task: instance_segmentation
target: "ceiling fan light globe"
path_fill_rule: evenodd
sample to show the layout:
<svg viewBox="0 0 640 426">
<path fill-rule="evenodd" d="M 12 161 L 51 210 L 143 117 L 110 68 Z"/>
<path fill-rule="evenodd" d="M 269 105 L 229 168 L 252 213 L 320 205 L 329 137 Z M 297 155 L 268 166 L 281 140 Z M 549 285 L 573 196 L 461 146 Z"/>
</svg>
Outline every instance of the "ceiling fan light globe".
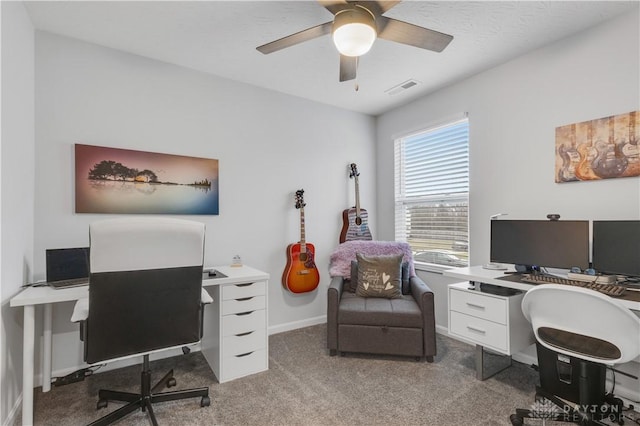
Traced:
<svg viewBox="0 0 640 426">
<path fill-rule="evenodd" d="M 371 48 L 376 38 L 376 32 L 370 26 L 363 24 L 356 23 L 343 26 L 334 31 L 333 36 L 334 43 L 341 54 L 347 56 L 360 56 L 368 52 Z"/>
<path fill-rule="evenodd" d="M 371 48 L 377 36 L 375 20 L 372 14 L 367 10 L 361 7 L 355 7 L 357 8 L 344 10 L 335 15 L 332 31 L 333 40 L 337 49 L 342 55 L 349 56 L 360 56 L 368 52 Z"/>
</svg>

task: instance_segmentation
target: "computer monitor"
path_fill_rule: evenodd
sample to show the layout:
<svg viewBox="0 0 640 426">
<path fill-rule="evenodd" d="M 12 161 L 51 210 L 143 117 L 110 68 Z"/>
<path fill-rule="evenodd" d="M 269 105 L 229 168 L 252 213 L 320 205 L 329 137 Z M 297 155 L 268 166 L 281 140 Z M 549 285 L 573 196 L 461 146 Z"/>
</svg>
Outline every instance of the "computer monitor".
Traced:
<svg viewBox="0 0 640 426">
<path fill-rule="evenodd" d="M 616 274 L 636 277 L 640 276 L 640 220 L 622 220 L 618 221 L 593 221 L 592 253 L 593 268 L 598 272 L 606 274 Z"/>
<path fill-rule="evenodd" d="M 528 267 L 547 267 L 569 269 L 575 266 L 585 270 L 589 265 L 589 222 L 562 220 L 557 221 L 545 220 L 491 220 L 491 238 L 490 261 L 497 263 L 505 263 L 521 265 Z"/>
</svg>

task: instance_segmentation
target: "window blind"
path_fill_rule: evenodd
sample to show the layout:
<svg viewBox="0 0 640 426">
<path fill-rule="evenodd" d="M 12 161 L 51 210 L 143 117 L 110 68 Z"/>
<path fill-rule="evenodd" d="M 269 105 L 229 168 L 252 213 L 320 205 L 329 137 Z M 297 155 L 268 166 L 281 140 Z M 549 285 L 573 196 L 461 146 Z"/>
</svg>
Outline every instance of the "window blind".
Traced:
<svg viewBox="0 0 640 426">
<path fill-rule="evenodd" d="M 415 260 L 454 266 L 462 266 L 468 263 L 469 136 L 468 118 L 460 120 L 408 136 L 397 139 L 394 144 L 395 170 L 395 234 L 396 240 L 409 242 L 414 252 L 430 251 L 421 259 L 419 255 Z"/>
</svg>

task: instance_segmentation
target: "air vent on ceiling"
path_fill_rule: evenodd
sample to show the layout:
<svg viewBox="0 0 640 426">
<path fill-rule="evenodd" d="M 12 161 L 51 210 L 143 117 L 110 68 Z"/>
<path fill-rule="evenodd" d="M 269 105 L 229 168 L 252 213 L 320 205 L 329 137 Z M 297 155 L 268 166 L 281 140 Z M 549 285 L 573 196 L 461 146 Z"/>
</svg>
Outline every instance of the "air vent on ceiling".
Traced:
<svg viewBox="0 0 640 426">
<path fill-rule="evenodd" d="M 389 95 L 395 95 L 413 87 L 417 86 L 420 82 L 416 80 L 412 79 L 409 79 L 389 89 L 385 90 L 385 92 Z"/>
</svg>

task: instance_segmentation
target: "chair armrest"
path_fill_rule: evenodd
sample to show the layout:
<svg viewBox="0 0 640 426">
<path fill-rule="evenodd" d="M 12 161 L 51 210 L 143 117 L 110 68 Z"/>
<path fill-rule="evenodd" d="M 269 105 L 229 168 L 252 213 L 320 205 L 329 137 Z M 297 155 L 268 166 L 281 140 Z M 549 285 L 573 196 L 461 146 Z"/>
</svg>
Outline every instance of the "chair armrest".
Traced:
<svg viewBox="0 0 640 426">
<path fill-rule="evenodd" d="M 427 293 L 431 293 L 431 297 L 433 297 L 433 292 L 427 285 L 418 275 L 411 277 L 409 281 L 412 295 L 418 304 L 420 305 Z"/>
<path fill-rule="evenodd" d="M 345 281 L 343 277 L 333 277 L 330 283 L 329 288 L 329 292 L 331 295 L 332 290 L 336 292 L 336 295 L 339 301 L 340 298 L 343 290 Z"/>
<path fill-rule="evenodd" d="M 343 289 L 344 283 L 344 277 L 333 277 L 328 288 L 327 313 L 327 348 L 335 352 L 338 346 L 338 310 Z"/>
<path fill-rule="evenodd" d="M 201 304 L 203 305 L 212 303 L 214 301 L 213 299 L 205 288 L 203 287 L 201 290 Z"/>
<path fill-rule="evenodd" d="M 415 276 L 410 278 L 411 293 L 422 313 L 423 325 L 423 340 L 425 356 L 429 359 L 436 355 L 435 313 L 434 304 L 434 293 L 424 282 L 420 277 Z"/>
<path fill-rule="evenodd" d="M 82 322 L 88 318 L 89 310 L 89 301 L 88 297 L 77 300 L 74 306 L 72 315 L 70 319 L 71 322 Z"/>
</svg>

